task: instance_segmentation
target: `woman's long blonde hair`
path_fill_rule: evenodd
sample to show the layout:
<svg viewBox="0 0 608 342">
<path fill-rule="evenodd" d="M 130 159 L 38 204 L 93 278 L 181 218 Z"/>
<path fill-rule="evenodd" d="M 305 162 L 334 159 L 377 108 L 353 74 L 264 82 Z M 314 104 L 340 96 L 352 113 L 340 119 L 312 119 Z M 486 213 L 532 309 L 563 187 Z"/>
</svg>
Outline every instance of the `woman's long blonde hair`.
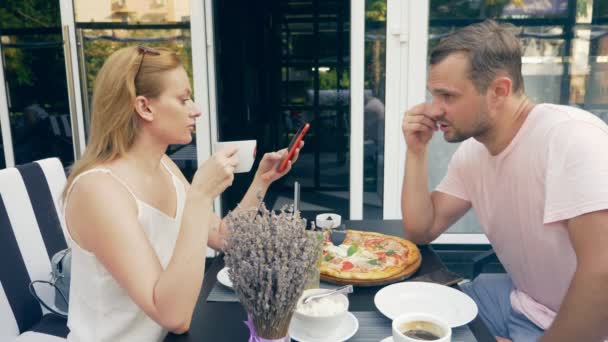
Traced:
<svg viewBox="0 0 608 342">
<path fill-rule="evenodd" d="M 67 195 L 68 190 L 76 177 L 96 164 L 111 161 L 122 156 L 132 147 L 139 130 L 138 119 L 134 106 L 136 96 L 142 95 L 148 98 L 154 98 L 159 96 L 163 90 L 164 83 L 162 79 L 163 73 L 183 65 L 175 52 L 164 48 L 154 49 L 160 54 L 145 53 L 135 46 L 120 49 L 111 54 L 100 70 L 95 81 L 91 115 L 90 134 L 88 143 L 82 158 L 75 163 L 72 168 L 63 192 L 63 198 Z"/>
</svg>

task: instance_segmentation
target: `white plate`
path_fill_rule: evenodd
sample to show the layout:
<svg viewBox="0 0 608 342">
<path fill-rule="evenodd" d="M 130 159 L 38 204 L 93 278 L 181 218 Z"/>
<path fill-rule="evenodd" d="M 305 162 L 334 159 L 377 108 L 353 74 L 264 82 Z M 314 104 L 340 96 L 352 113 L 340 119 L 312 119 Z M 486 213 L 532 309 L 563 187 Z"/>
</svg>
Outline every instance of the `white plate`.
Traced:
<svg viewBox="0 0 608 342">
<path fill-rule="evenodd" d="M 381 342 L 394 342 L 393 337 L 391 336 L 389 336 L 385 338 L 380 341 Z"/>
<path fill-rule="evenodd" d="M 217 273 L 217 280 L 223 285 L 227 287 L 232 289 L 233 287 L 232 281 L 230 280 L 228 272 L 229 268 L 227 267 L 225 267 Z"/>
<path fill-rule="evenodd" d="M 446 321 L 452 328 L 466 324 L 475 318 L 478 312 L 477 304 L 466 294 L 456 289 L 447 286 L 425 282 L 403 282 L 390 285 L 378 291 L 374 299 L 375 304 L 379 311 L 391 320 L 404 313 L 414 312 L 431 314 L 439 317 Z"/>
<path fill-rule="evenodd" d="M 331 336 L 319 338 L 311 337 L 304 333 L 299 327 L 296 320 L 293 320 L 289 328 L 289 334 L 292 339 L 301 342 L 338 342 L 345 341 L 352 337 L 357 331 L 359 327 L 358 319 L 350 312 L 348 312 L 347 316 L 336 330 Z"/>
</svg>

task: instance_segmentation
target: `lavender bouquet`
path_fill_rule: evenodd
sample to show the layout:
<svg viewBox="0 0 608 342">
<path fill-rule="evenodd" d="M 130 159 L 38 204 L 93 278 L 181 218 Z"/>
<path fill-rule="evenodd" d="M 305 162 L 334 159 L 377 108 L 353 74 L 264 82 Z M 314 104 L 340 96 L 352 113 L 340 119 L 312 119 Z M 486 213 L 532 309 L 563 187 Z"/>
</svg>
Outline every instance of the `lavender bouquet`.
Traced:
<svg viewBox="0 0 608 342">
<path fill-rule="evenodd" d="M 268 211 L 262 202 L 260 208 L 228 213 L 227 222 L 228 234 L 225 247 L 225 262 L 237 296 L 249 315 L 249 323 L 253 336 L 274 340 L 285 338 L 288 334 L 288 329 L 297 301 L 302 294 L 307 277 L 314 266 L 323 243 L 305 231 L 306 220 L 300 217 L 300 213 L 290 207 L 282 209 L 278 212 Z"/>
</svg>

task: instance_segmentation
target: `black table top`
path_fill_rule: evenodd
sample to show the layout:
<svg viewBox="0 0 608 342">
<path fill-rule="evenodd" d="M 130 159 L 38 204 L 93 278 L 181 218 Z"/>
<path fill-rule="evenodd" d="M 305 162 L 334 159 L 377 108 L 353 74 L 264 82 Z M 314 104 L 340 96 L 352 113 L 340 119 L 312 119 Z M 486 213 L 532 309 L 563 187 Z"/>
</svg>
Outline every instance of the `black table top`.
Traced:
<svg viewBox="0 0 608 342">
<path fill-rule="evenodd" d="M 206 273 L 202 289 L 195 308 L 189 332 L 182 335 L 169 334 L 164 341 L 167 342 L 188 341 L 247 341 L 249 334 L 249 330 L 243 323 L 246 319 L 246 314 L 240 303 L 230 302 L 205 302 L 208 296 L 216 282 L 216 275 L 224 266 L 223 257 L 217 257 Z M 346 228 L 378 232 L 391 235 L 402 236 L 402 224 L 400 220 L 361 220 L 357 221 L 346 221 Z M 374 286 L 372 287 L 357 287 L 354 293 L 349 295 L 349 311 L 377 311 L 374 302 L 374 296 L 383 286 Z M 438 269 L 445 267 L 437 255 L 430 246 L 419 246 L 422 256 L 422 265 L 413 277 L 429 273 Z M 495 341 L 495 339 L 489 332 L 479 316 L 467 325 L 478 341 Z"/>
</svg>

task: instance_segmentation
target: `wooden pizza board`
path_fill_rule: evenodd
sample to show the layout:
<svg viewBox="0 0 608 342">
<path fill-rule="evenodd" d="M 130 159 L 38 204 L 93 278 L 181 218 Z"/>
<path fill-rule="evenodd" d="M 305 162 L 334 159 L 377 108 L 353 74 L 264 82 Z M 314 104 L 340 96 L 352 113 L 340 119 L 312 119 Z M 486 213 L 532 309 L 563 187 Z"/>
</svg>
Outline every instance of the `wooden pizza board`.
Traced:
<svg viewBox="0 0 608 342">
<path fill-rule="evenodd" d="M 346 279 L 338 278 L 327 275 L 321 274 L 320 279 L 325 282 L 342 285 L 352 284 L 354 286 L 364 287 L 371 286 L 375 286 L 386 285 L 404 280 L 408 278 L 414 274 L 419 268 L 421 264 L 422 258 L 420 255 L 417 262 L 411 265 L 406 268 L 400 273 L 390 277 L 381 279 L 366 280 L 356 279 Z"/>
</svg>

